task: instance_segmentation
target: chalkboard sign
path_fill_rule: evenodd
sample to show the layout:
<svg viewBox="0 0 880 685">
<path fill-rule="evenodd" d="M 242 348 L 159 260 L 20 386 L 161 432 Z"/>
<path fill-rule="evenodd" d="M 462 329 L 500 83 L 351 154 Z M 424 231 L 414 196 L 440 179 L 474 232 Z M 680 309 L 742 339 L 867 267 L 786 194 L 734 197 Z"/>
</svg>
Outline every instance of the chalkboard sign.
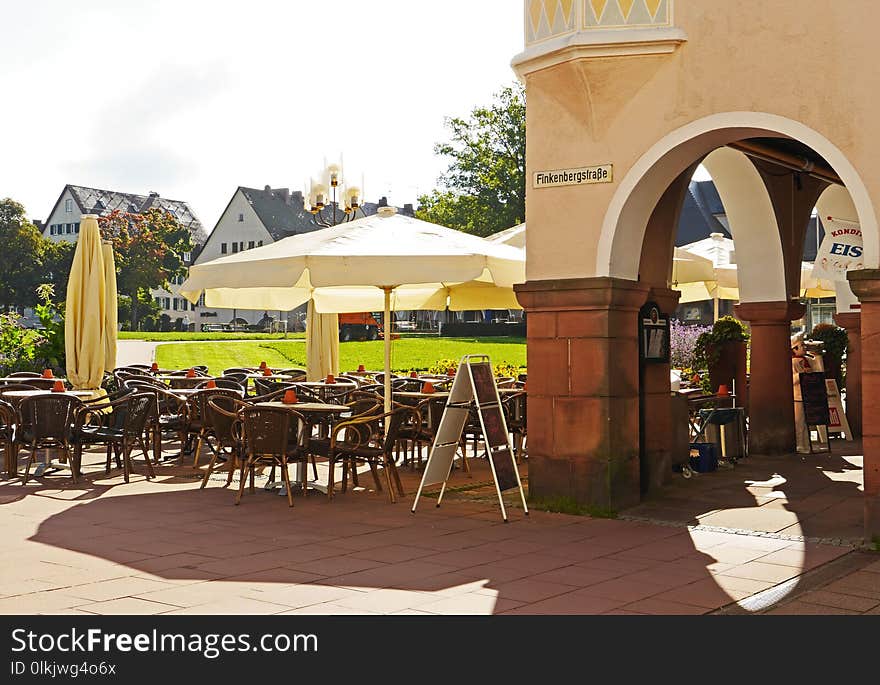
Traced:
<svg viewBox="0 0 880 685">
<path fill-rule="evenodd" d="M 828 399 L 825 375 L 821 372 L 799 373 L 802 400 L 804 407 L 805 421 L 808 426 L 828 426 L 830 422 Z"/>
<path fill-rule="evenodd" d="M 639 311 L 639 345 L 641 359 L 647 363 L 670 363 L 670 322 L 668 317 L 660 312 L 659 307 L 654 302 L 649 302 Z"/>
</svg>

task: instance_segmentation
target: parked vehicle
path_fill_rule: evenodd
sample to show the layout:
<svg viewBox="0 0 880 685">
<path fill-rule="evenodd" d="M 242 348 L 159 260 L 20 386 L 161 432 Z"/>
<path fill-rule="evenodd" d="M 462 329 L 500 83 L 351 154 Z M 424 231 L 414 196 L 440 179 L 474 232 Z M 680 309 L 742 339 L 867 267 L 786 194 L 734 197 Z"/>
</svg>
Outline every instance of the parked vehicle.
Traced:
<svg viewBox="0 0 880 685">
<path fill-rule="evenodd" d="M 379 339 L 382 328 L 379 322 L 374 314 L 369 312 L 339 314 L 339 339 L 344 342 L 356 340 L 375 340 Z"/>
</svg>

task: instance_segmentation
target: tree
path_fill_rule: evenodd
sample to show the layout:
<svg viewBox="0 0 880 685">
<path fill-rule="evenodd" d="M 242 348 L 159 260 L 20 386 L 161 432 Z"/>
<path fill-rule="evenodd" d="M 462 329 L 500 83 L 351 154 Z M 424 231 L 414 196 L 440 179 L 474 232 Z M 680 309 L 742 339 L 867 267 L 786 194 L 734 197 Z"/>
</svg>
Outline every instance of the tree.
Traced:
<svg viewBox="0 0 880 685">
<path fill-rule="evenodd" d="M 490 235 L 523 222 L 525 218 L 525 95 L 523 86 L 515 84 L 496 93 L 491 106 L 475 108 L 468 119 L 449 118 L 445 123 L 451 134 L 451 140 L 435 145 L 435 153 L 450 159 L 449 167 L 439 180 L 441 187 L 419 198 L 418 218 L 482 236 Z"/>
<path fill-rule="evenodd" d="M 76 242 L 61 241 L 57 242 L 43 238 L 43 262 L 44 282 L 51 284 L 55 299 L 59 302 L 65 302 L 70 271 L 76 246 Z"/>
<path fill-rule="evenodd" d="M 26 219 L 24 207 L 11 199 L 7 198 L 0 201 L 0 280 L 0 301 L 4 312 L 8 312 L 10 306 L 31 306 L 37 303 L 36 287 L 40 284 L 43 272 L 42 256 L 44 240 L 36 227 Z"/>
<path fill-rule="evenodd" d="M 169 281 L 185 272 L 183 255 L 192 251 L 194 247 L 191 233 L 169 212 L 156 208 L 152 208 L 141 214 L 121 212 L 117 210 L 99 220 L 104 237 L 113 243 L 117 272 L 117 289 L 137 301 L 142 294 L 152 289 L 167 286 Z M 132 329 L 136 331 L 138 307 L 131 307 Z"/>
</svg>

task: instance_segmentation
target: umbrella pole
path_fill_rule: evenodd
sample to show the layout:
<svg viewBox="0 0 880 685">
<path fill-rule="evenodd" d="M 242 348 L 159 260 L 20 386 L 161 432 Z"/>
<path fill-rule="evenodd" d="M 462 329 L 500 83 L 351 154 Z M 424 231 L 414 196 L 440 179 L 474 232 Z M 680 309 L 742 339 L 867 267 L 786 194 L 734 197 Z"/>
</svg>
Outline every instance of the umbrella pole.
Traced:
<svg viewBox="0 0 880 685">
<path fill-rule="evenodd" d="M 384 296 L 383 331 L 384 347 L 384 413 L 390 413 L 392 404 L 391 389 L 391 347 L 390 314 L 391 308 L 390 304 L 392 287 L 388 286 L 383 286 Z"/>
<path fill-rule="evenodd" d="M 714 315 L 713 322 L 717 322 L 719 318 L 719 299 L 717 285 L 716 286 L 713 298 L 713 311 Z"/>
</svg>

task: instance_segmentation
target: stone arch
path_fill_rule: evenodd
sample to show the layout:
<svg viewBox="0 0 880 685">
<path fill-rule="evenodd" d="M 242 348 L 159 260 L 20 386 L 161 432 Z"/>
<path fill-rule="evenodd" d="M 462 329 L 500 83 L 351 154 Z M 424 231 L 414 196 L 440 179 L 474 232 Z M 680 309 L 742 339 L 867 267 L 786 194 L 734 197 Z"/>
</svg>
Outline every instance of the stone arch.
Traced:
<svg viewBox="0 0 880 685">
<path fill-rule="evenodd" d="M 806 144 L 823 157 L 840 177 L 852 197 L 863 230 L 866 268 L 880 268 L 880 233 L 876 215 L 867 190 L 857 170 L 834 144 L 818 132 L 796 121 L 781 116 L 757 112 L 729 112 L 708 116 L 690 123 L 668 134 L 648 150 L 627 173 L 616 190 L 604 217 L 597 254 L 596 275 L 633 280 L 638 280 L 640 251 L 632 246 L 642 245 L 646 225 L 653 209 L 672 181 L 696 160 L 732 142 L 754 137 L 788 137 Z M 773 288 L 773 280 L 750 293 L 750 300 L 763 294 L 764 288 Z M 761 260 L 750 248 L 741 265 L 752 259 Z"/>
</svg>

